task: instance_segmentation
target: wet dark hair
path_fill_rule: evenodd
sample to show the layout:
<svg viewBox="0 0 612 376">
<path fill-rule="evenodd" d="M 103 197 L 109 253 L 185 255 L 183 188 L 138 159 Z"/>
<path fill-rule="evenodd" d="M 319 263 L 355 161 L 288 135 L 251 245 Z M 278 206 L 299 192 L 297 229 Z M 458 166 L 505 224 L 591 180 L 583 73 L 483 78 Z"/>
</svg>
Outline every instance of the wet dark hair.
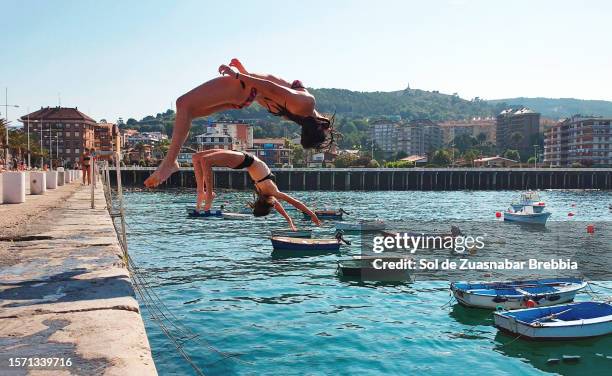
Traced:
<svg viewBox="0 0 612 376">
<path fill-rule="evenodd" d="M 253 215 L 256 217 L 260 217 L 267 216 L 271 211 L 274 206 L 275 205 L 269 201 L 271 201 L 269 196 L 257 195 L 257 199 L 255 201 L 248 204 L 253 210 Z"/>
<path fill-rule="evenodd" d="M 330 118 L 319 116 L 318 117 L 310 116 L 303 117 L 292 113 L 284 106 L 274 103 L 275 111 L 268 106 L 268 111 L 275 116 L 285 117 L 301 126 L 301 145 L 306 149 L 328 149 L 332 147 L 335 142 L 335 139 L 341 137 L 340 133 L 333 128 L 335 120 L 335 114 Z"/>
</svg>

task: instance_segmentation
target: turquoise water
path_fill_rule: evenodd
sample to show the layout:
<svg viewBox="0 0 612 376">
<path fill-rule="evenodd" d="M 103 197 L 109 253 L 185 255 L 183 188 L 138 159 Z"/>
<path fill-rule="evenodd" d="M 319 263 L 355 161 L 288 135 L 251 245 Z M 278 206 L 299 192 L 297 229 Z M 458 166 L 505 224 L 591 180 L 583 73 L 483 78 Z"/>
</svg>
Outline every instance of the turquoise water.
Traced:
<svg viewBox="0 0 612 376">
<path fill-rule="evenodd" d="M 126 194 L 129 248 L 134 261 L 147 276 L 155 292 L 181 323 L 199 335 L 198 339 L 185 342 L 185 349 L 207 375 L 309 375 L 354 374 L 365 375 L 426 373 L 430 375 L 473 374 L 500 375 L 574 374 L 607 375 L 612 365 L 612 336 L 588 340 L 559 343 L 530 342 L 499 334 L 492 324 L 492 312 L 465 308 L 455 305 L 445 306 L 449 301 L 448 281 L 410 281 L 392 284 L 340 280 L 335 273 L 336 261 L 358 251 L 354 247 L 344 249 L 342 254 L 280 259 L 272 258 L 268 231 L 285 226 L 279 215 L 248 221 L 188 219 L 184 208 L 194 200 L 193 192 L 166 191 L 153 193 L 135 192 Z M 344 207 L 353 217 L 413 221 L 433 221 L 441 218 L 458 220 L 493 221 L 495 211 L 505 209 L 518 192 L 296 192 L 296 196 L 309 204 L 321 207 Z M 612 199 L 611 193 L 548 191 L 541 194 L 553 216 L 548 230 L 536 236 L 545 237 L 555 232 L 555 225 L 574 220 L 582 235 L 583 222 L 611 223 L 612 215 L 607 208 Z M 159 375 L 195 374 L 143 309 L 147 329 Z M 247 193 L 221 192 L 218 201 L 236 210 L 251 196 Z M 546 360 L 565 355 L 581 355 L 579 363 L 547 365 Z M 610 296 L 611 283 L 603 282 L 593 288 Z M 331 226 L 316 229 L 318 234 L 332 234 Z M 519 227 L 507 227 L 512 232 L 530 231 Z M 579 294 L 578 300 L 590 300 L 588 294 Z M 308 226 L 307 222 L 297 220 L 299 227 Z"/>
</svg>

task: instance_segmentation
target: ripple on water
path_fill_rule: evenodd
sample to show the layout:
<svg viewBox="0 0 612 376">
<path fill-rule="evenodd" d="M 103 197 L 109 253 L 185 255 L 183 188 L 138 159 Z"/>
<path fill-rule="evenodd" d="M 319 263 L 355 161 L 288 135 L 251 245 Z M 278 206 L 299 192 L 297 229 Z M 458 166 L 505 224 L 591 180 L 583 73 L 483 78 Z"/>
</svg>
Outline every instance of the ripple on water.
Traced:
<svg viewBox="0 0 612 376">
<path fill-rule="evenodd" d="M 183 324 L 227 354 L 237 354 L 236 360 L 230 360 L 195 340 L 186 343 L 187 350 L 208 375 L 244 374 L 352 374 L 367 375 L 390 374 L 421 374 L 440 375 L 459 374 L 461 370 L 494 375 L 558 373 L 563 374 L 605 374 L 612 363 L 612 337 L 560 344 L 532 343 L 497 334 L 489 311 L 467 309 L 456 305 L 441 309 L 450 299 L 447 281 L 420 281 L 389 284 L 339 280 L 335 275 L 337 255 L 273 260 L 270 255 L 269 230 L 285 226 L 279 215 L 251 221 L 186 219 L 184 206 L 193 203 L 193 192 L 126 193 L 130 251 L 136 263 L 148 277 L 158 295 Z M 495 211 L 504 209 L 518 192 L 298 192 L 296 196 L 319 207 L 342 207 L 355 217 L 428 222 L 440 219 L 475 220 L 492 219 Z M 537 236 L 555 236 L 555 222 L 568 221 L 567 212 L 575 212 L 578 221 L 612 221 L 612 216 L 606 208 L 612 196 L 605 192 L 576 192 L 548 191 L 541 194 L 553 214 L 549 228 Z M 181 374 L 191 372 L 156 325 L 145 320 L 159 374 Z M 251 197 L 248 193 L 220 192 L 220 200 L 237 210 Z M 548 358 L 559 358 L 565 355 L 581 355 L 579 364 L 546 364 Z M 585 245 L 598 240 L 580 233 L 575 236 Z M 317 234 L 332 234 L 329 228 L 315 229 Z M 604 241 L 593 248 L 609 252 Z M 299 226 L 310 226 L 295 213 Z M 514 226 L 511 231 L 531 231 Z M 605 265 L 594 259 L 594 268 Z M 491 248 L 504 246 L 500 241 Z M 584 255 L 585 262 L 593 258 Z"/>
</svg>

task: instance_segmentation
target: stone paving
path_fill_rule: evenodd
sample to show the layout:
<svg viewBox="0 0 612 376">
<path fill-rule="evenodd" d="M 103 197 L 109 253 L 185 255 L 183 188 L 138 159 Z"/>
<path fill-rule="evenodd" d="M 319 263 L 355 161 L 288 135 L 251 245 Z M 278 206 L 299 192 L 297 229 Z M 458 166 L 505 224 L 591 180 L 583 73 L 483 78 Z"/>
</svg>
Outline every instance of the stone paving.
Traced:
<svg viewBox="0 0 612 376">
<path fill-rule="evenodd" d="M 0 317 L 0 375 L 58 375 L 67 374 L 97 375 L 155 375 L 156 371 L 137 301 L 105 203 L 101 187 L 96 188 L 96 208 L 91 210 L 90 189 L 73 182 L 41 196 L 27 196 L 26 204 L 0 205 Z M 70 366 L 36 367 L 15 367 L 15 358 L 41 359 L 48 358 L 70 359 Z"/>
</svg>

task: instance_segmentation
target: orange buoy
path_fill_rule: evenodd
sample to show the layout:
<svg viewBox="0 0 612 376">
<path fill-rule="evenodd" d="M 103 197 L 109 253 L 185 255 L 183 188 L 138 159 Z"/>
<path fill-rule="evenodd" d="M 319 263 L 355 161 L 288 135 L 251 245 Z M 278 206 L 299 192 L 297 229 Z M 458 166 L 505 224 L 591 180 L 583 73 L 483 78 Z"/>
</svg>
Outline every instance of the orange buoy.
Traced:
<svg viewBox="0 0 612 376">
<path fill-rule="evenodd" d="M 500 213 L 499 211 L 495 213 L 496 218 L 500 218 L 502 216 L 501 211 Z"/>
<path fill-rule="evenodd" d="M 534 308 L 536 306 L 536 302 L 534 300 L 530 299 L 526 301 L 526 306 L 529 308 Z"/>
<path fill-rule="evenodd" d="M 593 224 L 589 224 L 588 226 L 587 224 L 587 233 L 592 234 L 594 234 L 595 230 L 595 226 Z"/>
</svg>

